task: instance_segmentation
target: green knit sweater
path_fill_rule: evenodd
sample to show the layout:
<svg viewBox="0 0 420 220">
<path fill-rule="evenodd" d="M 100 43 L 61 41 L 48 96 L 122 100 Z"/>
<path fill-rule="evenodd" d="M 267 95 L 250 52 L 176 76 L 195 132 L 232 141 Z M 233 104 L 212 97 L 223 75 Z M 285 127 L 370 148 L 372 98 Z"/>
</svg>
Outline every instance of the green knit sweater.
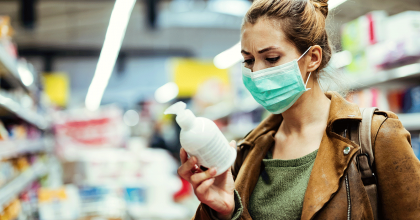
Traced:
<svg viewBox="0 0 420 220">
<path fill-rule="evenodd" d="M 272 155 L 270 151 L 267 155 L 269 159 L 263 159 L 266 171 L 270 180 L 268 184 L 260 176 L 256 185 L 250 198 L 248 210 L 252 218 L 257 220 L 262 219 L 268 219 L 272 220 L 279 219 L 300 219 L 302 211 L 304 197 L 310 176 L 318 150 L 317 150 L 303 157 L 295 159 L 289 160 L 272 159 Z M 235 211 L 232 219 L 235 220 L 241 216 L 243 208 L 239 195 L 235 189 Z M 215 219 L 213 213 L 211 217 Z"/>
</svg>

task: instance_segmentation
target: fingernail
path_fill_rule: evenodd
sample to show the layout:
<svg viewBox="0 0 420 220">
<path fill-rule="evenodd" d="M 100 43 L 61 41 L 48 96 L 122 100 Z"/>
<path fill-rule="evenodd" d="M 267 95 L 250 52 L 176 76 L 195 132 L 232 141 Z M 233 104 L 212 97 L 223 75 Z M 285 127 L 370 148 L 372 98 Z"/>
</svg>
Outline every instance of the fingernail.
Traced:
<svg viewBox="0 0 420 220">
<path fill-rule="evenodd" d="M 211 173 L 210 171 L 211 175 L 216 175 L 217 171 L 217 169 L 216 168 L 212 168 Z"/>
<path fill-rule="evenodd" d="M 233 140 L 228 144 L 235 144 L 236 143 L 235 140 Z"/>
</svg>

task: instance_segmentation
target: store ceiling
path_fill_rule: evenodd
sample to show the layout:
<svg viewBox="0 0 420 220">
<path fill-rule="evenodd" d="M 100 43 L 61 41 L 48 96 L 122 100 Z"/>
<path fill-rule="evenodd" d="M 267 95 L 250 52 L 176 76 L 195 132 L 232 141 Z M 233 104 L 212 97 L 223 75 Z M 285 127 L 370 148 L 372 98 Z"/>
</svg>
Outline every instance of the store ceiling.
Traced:
<svg viewBox="0 0 420 220">
<path fill-rule="evenodd" d="M 124 106 L 131 106 L 152 94 L 156 89 L 167 81 L 164 64 L 167 56 L 192 56 L 200 58 L 211 58 L 235 44 L 239 41 L 240 29 L 242 18 L 234 14 L 236 7 L 228 7 L 228 1 L 241 1 L 250 4 L 249 0 L 221 0 L 226 6 L 224 13 L 209 10 L 207 3 L 214 0 L 159 0 L 157 18 L 157 30 L 151 30 L 148 25 L 148 6 L 145 2 L 153 2 L 158 0 L 137 0 L 137 4 L 133 10 L 122 47 L 116 69 L 105 92 L 102 103 L 118 103 Z M 13 40 L 17 43 L 21 55 L 30 56 L 30 60 L 39 71 L 65 71 L 69 74 L 71 82 L 71 98 L 69 106 L 79 106 L 83 105 L 87 90 L 95 71 L 96 64 L 104 39 L 115 0 L 24 0 L 36 2 L 36 21 L 34 29 L 29 30 L 22 27 L 19 14 L 21 0 L 0 0 L 0 15 L 9 15 L 16 33 Z M 330 38 L 339 51 L 340 39 L 339 30 L 341 25 L 373 10 L 386 10 L 390 15 L 409 10 L 420 10 L 420 0 L 348 0 L 330 13 L 330 19 L 328 27 L 331 33 Z M 119 70 L 122 65 L 127 71 Z M 142 59 L 133 59 L 141 55 Z"/>
<path fill-rule="evenodd" d="M 173 11 L 173 2 L 168 0 L 160 0 L 158 14 L 158 29 L 153 31 L 147 28 L 147 14 L 145 2 L 139 0 L 133 11 L 122 48 L 145 50 L 190 50 L 193 55 L 200 57 L 211 57 L 231 46 L 239 40 L 239 29 L 241 22 L 241 18 L 233 15 L 220 14 L 203 11 L 203 1 L 189 1 L 194 2 L 188 13 L 179 13 Z M 103 43 L 114 1 L 108 0 L 38 0 L 36 6 L 37 19 L 35 29 L 29 30 L 22 28 L 19 22 L 19 0 L 0 0 L 0 15 L 7 15 L 11 16 L 16 33 L 14 38 L 20 48 L 32 48 L 36 47 L 65 49 L 70 48 L 85 48 L 100 49 Z M 386 10 L 390 15 L 409 10 L 420 10 L 420 2 L 416 0 L 369 0 L 349 0 L 331 12 L 334 22 L 329 26 L 335 33 L 332 38 L 339 47 L 338 29 L 340 25 L 368 12 L 374 10 Z M 189 0 L 180 0 L 186 2 Z"/>
</svg>

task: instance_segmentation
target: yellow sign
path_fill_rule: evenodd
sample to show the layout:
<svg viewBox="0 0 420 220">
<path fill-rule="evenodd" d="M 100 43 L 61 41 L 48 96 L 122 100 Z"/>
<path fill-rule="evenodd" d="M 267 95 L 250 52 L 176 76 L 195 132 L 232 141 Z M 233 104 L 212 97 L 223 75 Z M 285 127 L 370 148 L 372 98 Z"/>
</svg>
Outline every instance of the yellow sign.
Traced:
<svg viewBox="0 0 420 220">
<path fill-rule="evenodd" d="M 38 198 L 40 203 L 46 202 L 50 202 L 56 200 L 63 200 L 67 199 L 67 196 L 66 191 L 64 187 L 63 187 L 56 189 L 40 188 L 38 192 Z"/>
<path fill-rule="evenodd" d="M 45 91 L 52 103 L 62 107 L 65 107 L 67 103 L 69 94 L 69 78 L 67 74 L 63 73 L 44 73 L 43 75 L 44 81 L 44 85 Z"/>
<path fill-rule="evenodd" d="M 193 96 L 196 92 L 198 87 L 204 82 L 210 79 L 215 78 L 221 81 L 222 83 L 229 84 L 229 77 L 227 69 L 219 69 L 214 66 L 213 62 L 209 61 L 202 61 L 195 59 L 176 58 L 172 60 L 173 74 L 173 81 L 178 85 L 179 89 L 178 97 L 189 97 Z"/>
</svg>

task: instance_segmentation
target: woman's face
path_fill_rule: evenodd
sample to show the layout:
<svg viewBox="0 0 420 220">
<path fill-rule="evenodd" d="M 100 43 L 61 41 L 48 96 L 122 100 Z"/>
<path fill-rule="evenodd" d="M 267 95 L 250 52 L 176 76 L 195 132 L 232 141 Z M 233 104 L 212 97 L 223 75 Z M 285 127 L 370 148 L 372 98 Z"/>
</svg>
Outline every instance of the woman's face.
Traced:
<svg viewBox="0 0 420 220">
<path fill-rule="evenodd" d="M 247 23 L 242 29 L 241 38 L 242 54 L 244 58 L 244 65 L 253 72 L 280 65 L 291 61 L 300 57 L 301 55 L 295 46 L 289 41 L 287 39 L 284 33 L 278 25 L 274 25 L 277 23 L 265 18 L 260 18 L 255 25 Z M 307 68 L 303 69 L 305 65 L 299 63 L 300 69 L 305 74 Z"/>
</svg>

